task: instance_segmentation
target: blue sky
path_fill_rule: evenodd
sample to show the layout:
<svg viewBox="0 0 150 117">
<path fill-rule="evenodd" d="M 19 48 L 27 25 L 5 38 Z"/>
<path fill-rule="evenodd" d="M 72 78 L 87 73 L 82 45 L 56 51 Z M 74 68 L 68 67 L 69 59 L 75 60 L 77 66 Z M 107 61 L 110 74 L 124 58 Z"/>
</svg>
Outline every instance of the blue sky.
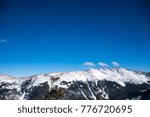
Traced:
<svg viewBox="0 0 150 117">
<path fill-rule="evenodd" d="M 95 64 L 102 62 L 110 65 L 112 61 L 118 62 L 121 66 L 126 68 L 146 71 L 150 71 L 150 45 L 149 47 L 150 39 L 150 15 L 149 13 L 150 9 L 148 0 L 77 0 L 8 0 L 1 0 L 0 3 L 0 74 L 8 74 L 19 77 L 20 76 L 25 76 L 42 73 L 62 71 L 82 70 L 88 68 L 82 64 L 88 62 L 92 62 Z M 101 66 L 92 66 L 96 68 Z"/>
</svg>

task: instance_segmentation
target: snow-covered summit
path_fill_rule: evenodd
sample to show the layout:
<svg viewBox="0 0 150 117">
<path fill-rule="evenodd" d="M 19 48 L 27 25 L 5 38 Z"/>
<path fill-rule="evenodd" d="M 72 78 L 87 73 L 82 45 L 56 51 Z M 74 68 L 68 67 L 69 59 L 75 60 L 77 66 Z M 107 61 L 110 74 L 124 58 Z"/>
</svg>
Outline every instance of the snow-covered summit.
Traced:
<svg viewBox="0 0 150 117">
<path fill-rule="evenodd" d="M 63 72 L 51 73 L 46 74 L 36 75 L 34 76 L 21 79 L 17 79 L 21 82 L 21 80 L 23 80 L 31 78 L 32 80 L 32 85 L 36 86 L 40 84 L 41 83 L 45 82 L 49 82 L 50 85 L 50 78 L 53 77 L 59 77 L 59 79 L 56 83 L 58 84 L 63 81 L 71 82 L 74 81 L 95 81 L 104 80 L 116 82 L 121 85 L 124 86 L 125 86 L 125 82 L 137 84 L 147 83 L 147 81 L 150 81 L 150 77 L 147 76 L 141 72 L 134 71 L 132 70 L 128 70 L 124 68 L 114 68 L 108 69 L 110 68 L 94 69 L 93 68 L 88 70 L 82 71 Z M 16 78 L 15 80 L 12 76 L 4 75 L 0 75 L 0 82 L 5 81 L 10 81 L 17 80 Z"/>
<path fill-rule="evenodd" d="M 106 68 L 100 69 L 92 69 L 94 68 L 84 71 L 67 72 L 54 73 L 56 74 L 50 73 L 46 75 L 50 77 L 52 76 L 55 77 L 59 77 L 60 79 L 60 81 L 71 81 L 69 82 L 74 81 L 88 81 L 86 80 L 90 81 L 105 80 L 103 79 L 110 81 L 116 82 L 123 86 L 125 86 L 124 82 L 126 82 L 138 84 L 147 83 L 145 82 L 149 81 L 149 77 L 148 77 L 141 73 L 135 71 L 129 70 L 122 68 L 114 68 L 110 69 Z"/>
<path fill-rule="evenodd" d="M 123 86 L 125 86 L 125 82 L 137 84 L 147 83 L 147 81 L 150 81 L 150 78 L 148 77 L 144 74 L 141 73 L 143 72 L 137 72 L 132 70 L 128 70 L 124 68 L 114 68 L 108 69 L 110 68 L 95 69 L 94 68 L 87 70 L 83 71 L 79 71 L 65 72 L 60 72 L 52 73 L 37 75 L 21 79 L 16 79 L 10 76 L 6 75 L 0 75 L 0 82 L 5 81 L 11 82 L 11 81 L 15 80 L 15 81 L 17 80 L 21 82 L 27 79 L 31 79 L 32 83 L 33 86 L 37 86 L 41 83 L 46 82 L 48 82 L 50 86 L 51 82 L 51 77 L 55 77 L 55 78 L 59 77 L 59 80 L 56 80 L 58 81 L 54 83 L 58 85 L 61 83 L 59 82 L 65 81 L 69 82 L 76 81 L 96 81 L 103 80 L 112 81 L 117 83 Z"/>
<path fill-rule="evenodd" d="M 141 72 L 130 70 L 123 68 L 114 68 L 108 69 L 110 68 L 94 69 L 93 68 L 88 70 L 82 71 L 60 72 L 43 74 L 39 75 L 29 76 L 31 77 L 16 78 L 6 75 L 0 75 L 0 99 L 54 99 L 126 99 L 130 98 L 129 93 L 133 98 L 136 95 L 140 95 L 144 96 L 142 99 L 145 99 L 145 94 L 146 94 L 146 98 L 150 98 L 147 95 L 148 91 L 149 93 L 150 85 L 150 73 L 148 72 Z M 61 96 L 56 95 L 57 93 Z M 147 91 L 145 92 L 147 93 L 143 92 L 142 91 Z M 119 94 L 122 93 L 121 95 Z"/>
</svg>

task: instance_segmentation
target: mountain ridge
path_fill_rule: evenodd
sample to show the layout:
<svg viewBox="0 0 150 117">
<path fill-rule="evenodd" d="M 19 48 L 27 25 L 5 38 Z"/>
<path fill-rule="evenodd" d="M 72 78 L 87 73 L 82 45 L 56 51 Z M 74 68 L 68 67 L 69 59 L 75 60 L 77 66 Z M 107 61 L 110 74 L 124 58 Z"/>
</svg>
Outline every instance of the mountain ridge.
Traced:
<svg viewBox="0 0 150 117">
<path fill-rule="evenodd" d="M 0 99 L 54 99 L 126 99 L 124 98 L 129 99 L 130 98 L 129 94 L 131 93 L 131 95 L 140 94 L 144 95 L 142 91 L 149 91 L 150 87 L 150 77 L 149 72 L 145 72 L 129 70 L 124 68 L 114 68 L 110 69 L 106 68 L 98 69 L 92 69 L 94 68 L 87 70 L 83 71 L 59 72 L 36 75 L 30 76 L 31 77 L 18 78 L 18 79 L 10 76 L 4 75 L 0 75 Z M 120 94 L 119 90 L 120 91 L 124 92 L 121 97 L 119 95 Z M 116 94 L 114 96 L 113 94 L 110 93 L 114 93 Z"/>
</svg>

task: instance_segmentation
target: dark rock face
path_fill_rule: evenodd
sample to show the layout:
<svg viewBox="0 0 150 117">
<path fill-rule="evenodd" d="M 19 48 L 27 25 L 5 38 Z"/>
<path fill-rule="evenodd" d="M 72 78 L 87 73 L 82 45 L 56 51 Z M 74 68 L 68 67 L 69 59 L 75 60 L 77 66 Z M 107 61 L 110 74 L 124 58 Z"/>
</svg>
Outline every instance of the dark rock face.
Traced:
<svg viewBox="0 0 150 117">
<path fill-rule="evenodd" d="M 19 96 L 17 95 L 21 95 L 20 94 L 19 90 L 18 92 L 17 89 L 13 88 L 8 88 L 6 87 L 11 87 L 13 85 L 17 85 L 15 84 L 6 83 L 2 82 L 0 86 L 0 100 L 13 100 L 17 98 Z"/>
<path fill-rule="evenodd" d="M 89 81 L 84 82 L 80 81 L 72 81 L 74 82 L 67 87 L 69 88 L 65 88 L 59 87 L 59 88 L 56 86 L 50 89 L 50 88 L 47 82 L 41 84 L 37 87 L 33 87 L 27 88 L 29 85 L 31 81 L 32 80 L 27 80 L 21 84 L 21 88 L 20 92 L 16 90 L 18 89 L 12 88 L 13 89 L 4 88 L 12 85 L 14 84 L 5 83 L 1 83 L 0 88 L 0 99 L 3 100 L 9 100 L 18 99 L 17 96 L 18 98 L 21 94 L 21 93 L 25 92 L 25 99 L 30 100 L 87 100 L 85 99 L 92 100 L 94 99 L 99 100 L 103 100 L 107 99 L 112 100 L 119 100 L 134 99 L 149 100 L 150 98 L 150 82 L 149 84 L 145 83 L 140 85 L 130 84 L 131 83 L 126 83 L 126 86 L 124 87 L 115 82 L 108 81 L 104 80 L 95 82 Z M 62 85 L 68 84 L 65 80 L 62 84 L 61 82 Z"/>
<path fill-rule="evenodd" d="M 97 86 L 95 82 L 87 81 L 86 83 L 84 82 L 77 81 L 72 84 L 66 91 L 65 89 L 65 97 L 63 99 L 81 100 L 90 99 L 90 100 L 95 99 L 100 100 L 104 99 L 115 100 L 119 100 L 134 99 L 138 99 L 140 96 L 140 99 L 144 100 L 145 99 L 150 99 L 150 84 L 146 84 L 136 85 L 128 83 L 127 82 L 125 87 L 124 87 L 114 82 L 108 81 L 102 80 L 104 81 L 98 81 L 97 84 Z M 93 96 L 94 94 L 95 98 Z M 90 93 L 92 92 L 93 94 Z"/>
</svg>

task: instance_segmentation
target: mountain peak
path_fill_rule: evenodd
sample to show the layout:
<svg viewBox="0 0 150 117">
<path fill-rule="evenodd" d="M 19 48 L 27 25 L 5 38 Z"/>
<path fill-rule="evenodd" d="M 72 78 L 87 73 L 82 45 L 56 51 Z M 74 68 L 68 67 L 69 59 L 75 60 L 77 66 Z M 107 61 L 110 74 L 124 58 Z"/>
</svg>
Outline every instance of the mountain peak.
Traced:
<svg viewBox="0 0 150 117">
<path fill-rule="evenodd" d="M 146 88 L 149 87 L 150 83 L 150 76 L 145 72 L 139 72 L 122 68 L 106 68 L 96 69 L 92 68 L 92 69 L 81 71 L 62 72 L 50 73 L 21 78 L 16 79 L 8 75 L 0 75 L 0 92 L 5 92 L 5 93 L 0 94 L 0 98 L 6 94 L 8 95 L 4 98 L 8 99 L 43 99 L 43 95 L 47 95 L 48 91 L 49 93 L 54 90 L 60 91 L 59 93 L 62 93 L 61 91 L 65 92 L 69 92 L 66 95 L 70 94 L 69 99 L 74 99 L 73 97 L 75 97 L 75 99 L 104 99 L 114 98 L 113 95 L 111 96 L 112 89 L 117 90 L 113 93 L 117 93 L 115 92 L 119 90 L 118 97 L 121 89 L 122 91 L 129 90 L 130 93 L 129 87 L 133 86 L 136 88 L 133 90 L 137 90 L 137 87 L 142 91 L 150 88 Z M 46 89 L 47 93 L 40 92 L 38 91 L 43 91 L 45 92 Z M 31 96 L 36 94 L 37 93 L 35 92 L 40 93 L 35 96 Z M 101 95 L 101 98 L 98 98 L 97 95 Z M 75 95 L 73 94 L 79 92 L 74 96 L 72 97 L 71 95 Z M 124 92 L 128 95 L 128 91 Z M 68 99 L 67 97 L 63 97 L 63 98 Z M 99 92 L 99 94 L 96 93 Z M 50 94 L 53 95 L 55 94 Z M 52 97 L 55 98 L 57 97 Z"/>
</svg>

